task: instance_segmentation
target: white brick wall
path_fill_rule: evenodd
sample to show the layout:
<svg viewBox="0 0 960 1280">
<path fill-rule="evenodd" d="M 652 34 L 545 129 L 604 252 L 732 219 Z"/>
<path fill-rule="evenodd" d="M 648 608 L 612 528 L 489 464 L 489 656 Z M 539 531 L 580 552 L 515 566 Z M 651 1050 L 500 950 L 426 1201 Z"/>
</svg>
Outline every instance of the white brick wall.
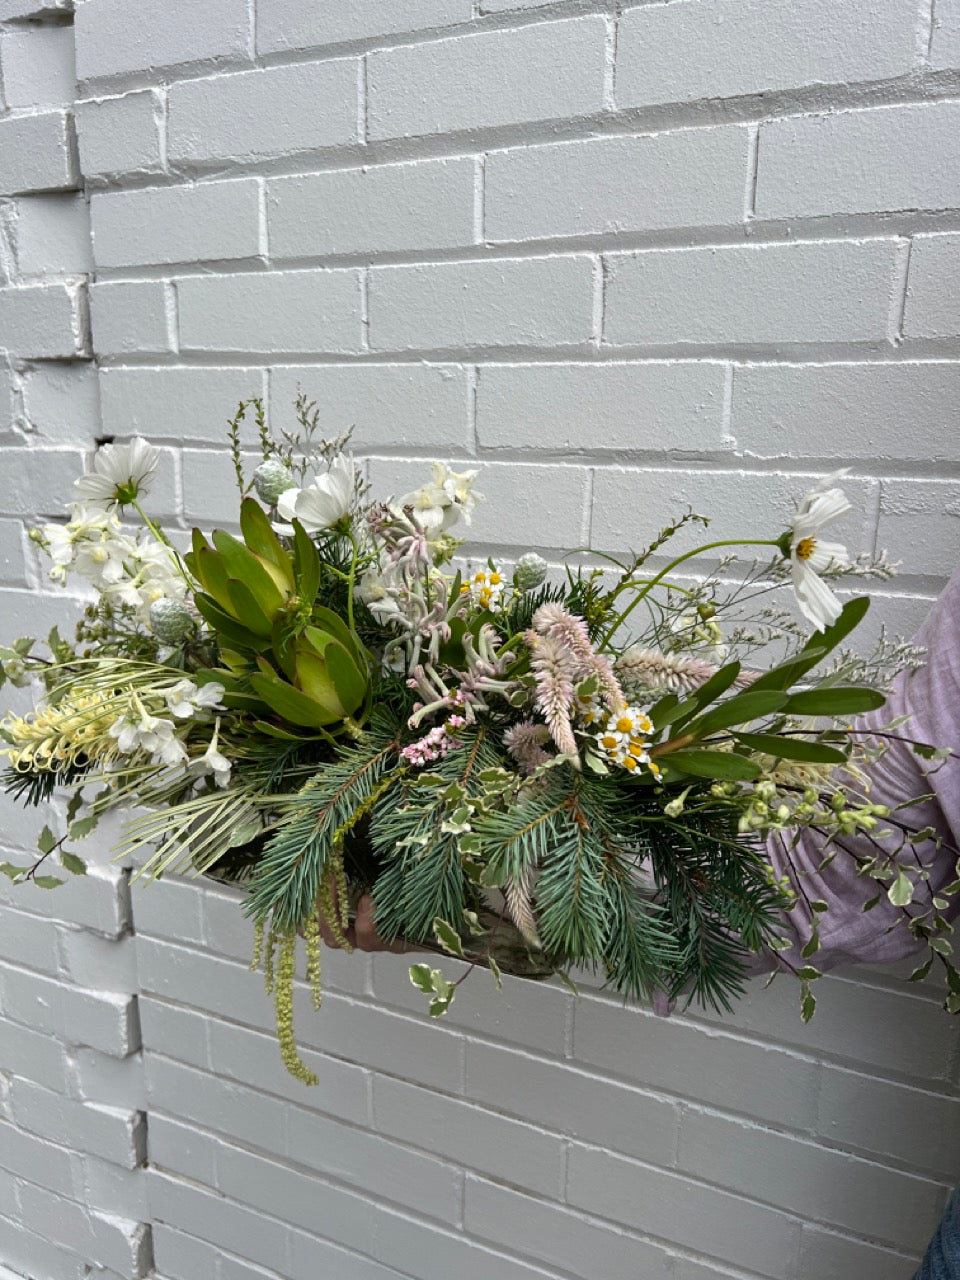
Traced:
<svg viewBox="0 0 960 1280">
<path fill-rule="evenodd" d="M 261 394 L 281 421 L 300 387 L 317 399 L 330 434 L 349 428 L 376 488 L 411 489 L 432 455 L 485 468 L 476 543 L 505 558 L 533 546 L 554 558 L 584 543 L 624 551 L 692 502 L 730 531 L 762 529 L 816 473 L 847 465 L 858 514 L 845 531 L 851 546 L 887 546 L 903 573 L 881 592 L 872 626 L 914 627 L 960 553 L 960 2 L 883 0 L 861 7 L 816 0 L 403 0 L 204 0 L 0 0 L 0 611 L 5 636 L 47 628 L 72 606 L 45 585 L 25 529 L 56 514 L 95 439 L 142 431 L 165 446 L 153 508 L 182 530 L 236 515 L 223 427 L 238 399 Z M 285 1074 L 272 1036 L 272 1006 L 247 968 L 251 936 L 230 891 L 174 881 L 131 891 L 101 838 L 90 874 L 51 895 L 0 884 L 0 1267 L 1 1280 L 317 1280 L 490 1280 L 907 1280 L 955 1174 L 960 1127 L 960 1040 L 929 985 L 853 968 L 825 980 L 817 1018 L 804 1028 L 788 984 L 753 991 L 731 1019 L 696 1012 L 664 1021 L 585 986 L 579 1002 L 560 987 L 471 980 L 443 1025 L 428 1024 L 399 957 L 326 957 L 323 1012 L 296 993 L 304 1057 L 322 1083 L 310 1092 Z M 0 800 L 2 856 L 24 856 L 51 810 L 28 815 Z"/>
</svg>

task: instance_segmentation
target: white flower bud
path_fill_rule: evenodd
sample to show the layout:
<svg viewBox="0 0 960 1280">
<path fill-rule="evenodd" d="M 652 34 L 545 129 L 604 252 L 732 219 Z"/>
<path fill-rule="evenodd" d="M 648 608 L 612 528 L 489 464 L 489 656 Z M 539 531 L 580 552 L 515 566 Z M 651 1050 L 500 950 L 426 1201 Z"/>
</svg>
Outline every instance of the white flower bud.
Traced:
<svg viewBox="0 0 960 1280">
<path fill-rule="evenodd" d="M 187 638 L 196 629 L 196 620 L 187 606 L 180 601 L 162 597 L 151 604 L 149 610 L 150 627 L 157 639 L 166 644 L 175 644 Z"/>
<path fill-rule="evenodd" d="M 270 506 L 275 506 L 281 494 L 296 486 L 295 478 L 289 468 L 277 458 L 270 458 L 259 464 L 254 473 L 254 486 L 260 499 Z"/>
<path fill-rule="evenodd" d="M 547 576 L 548 568 L 547 562 L 539 555 L 533 552 L 522 555 L 517 563 L 513 578 L 514 584 L 518 591 L 527 592 L 533 590 L 544 582 Z"/>
</svg>

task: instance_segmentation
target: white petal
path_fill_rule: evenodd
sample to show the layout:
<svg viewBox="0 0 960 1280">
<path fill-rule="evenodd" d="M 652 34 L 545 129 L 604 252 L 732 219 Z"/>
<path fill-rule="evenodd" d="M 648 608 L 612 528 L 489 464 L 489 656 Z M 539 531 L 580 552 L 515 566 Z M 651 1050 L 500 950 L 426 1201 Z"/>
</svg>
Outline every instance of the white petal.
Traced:
<svg viewBox="0 0 960 1280">
<path fill-rule="evenodd" d="M 796 562 L 792 564 L 794 589 L 801 612 L 816 629 L 821 631 L 839 617 L 842 607 L 838 599 L 818 575 L 808 568 L 805 562 Z"/>
<path fill-rule="evenodd" d="M 844 545 L 836 542 L 826 541 L 816 538 L 813 553 L 805 560 L 808 568 L 818 573 L 833 565 L 844 565 L 848 563 L 847 551 Z"/>
<path fill-rule="evenodd" d="M 302 490 L 295 487 L 283 492 L 277 500 L 277 511 L 284 521 L 289 522 L 295 518 L 296 512 L 296 502 Z"/>
</svg>

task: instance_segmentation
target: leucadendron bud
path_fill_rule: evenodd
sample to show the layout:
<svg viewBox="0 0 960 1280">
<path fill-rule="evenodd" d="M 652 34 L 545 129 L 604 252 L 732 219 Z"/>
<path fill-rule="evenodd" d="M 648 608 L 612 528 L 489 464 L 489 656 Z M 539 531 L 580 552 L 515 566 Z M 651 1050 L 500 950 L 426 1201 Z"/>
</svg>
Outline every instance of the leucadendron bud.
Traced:
<svg viewBox="0 0 960 1280">
<path fill-rule="evenodd" d="M 513 577 L 514 584 L 517 590 L 523 592 L 529 592 L 542 584 L 546 580 L 548 569 L 547 562 L 536 553 L 530 552 L 521 556 L 517 563 Z"/>
<path fill-rule="evenodd" d="M 269 506 L 275 506 L 281 494 L 296 486 L 295 478 L 289 468 L 277 458 L 270 458 L 259 464 L 254 473 L 254 486 L 260 499 Z"/>
<path fill-rule="evenodd" d="M 155 601 L 150 605 L 149 614 L 150 627 L 157 639 L 166 644 L 176 644 L 186 639 L 196 630 L 197 622 L 191 611 L 183 602 L 168 598 L 162 598 Z"/>
</svg>

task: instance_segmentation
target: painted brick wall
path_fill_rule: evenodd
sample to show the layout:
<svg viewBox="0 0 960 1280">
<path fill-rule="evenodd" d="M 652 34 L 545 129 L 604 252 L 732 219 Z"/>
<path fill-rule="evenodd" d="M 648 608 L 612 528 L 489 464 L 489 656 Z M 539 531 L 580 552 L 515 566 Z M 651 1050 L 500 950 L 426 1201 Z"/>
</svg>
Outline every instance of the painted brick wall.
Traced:
<svg viewBox="0 0 960 1280">
<path fill-rule="evenodd" d="M 849 523 L 851 546 L 887 546 L 904 568 L 877 611 L 895 630 L 913 630 L 960 551 L 960 4 L 955 0 L 667 0 L 337 0 L 0 0 L 0 615 L 4 635 L 39 631 L 64 615 L 65 599 L 47 589 L 24 529 L 56 513 L 96 439 L 143 431 L 166 448 L 154 508 L 175 527 L 230 519 L 233 507 L 221 427 L 237 398 L 262 394 L 280 420 L 300 385 L 320 402 L 331 433 L 351 425 L 376 486 L 406 490 L 431 456 L 482 464 L 488 500 L 474 523 L 480 547 L 500 556 L 535 547 L 554 559 L 587 542 L 618 551 L 691 501 L 733 531 L 768 528 L 810 476 L 846 464 L 862 515 Z M 271 1034 L 271 1007 L 246 967 L 251 939 L 229 891 L 176 881 L 133 891 L 102 838 L 91 874 L 52 895 L 0 887 L 0 1274 L 39 1280 L 316 1280 L 472 1280 L 907 1280 L 960 1163 L 960 1037 L 931 990 L 888 971 L 847 970 L 825 980 L 817 1018 L 804 1028 L 787 984 L 753 992 L 734 1018 L 627 1011 L 587 982 L 582 997 L 508 980 L 504 997 L 473 979 L 443 1026 L 427 1025 L 398 957 L 328 957 L 323 1013 L 297 1010 L 306 1056 L 322 1083 L 311 1092 L 285 1077 Z M 9 857 L 31 848 L 36 824 L 3 802 L 0 842 Z"/>
</svg>

